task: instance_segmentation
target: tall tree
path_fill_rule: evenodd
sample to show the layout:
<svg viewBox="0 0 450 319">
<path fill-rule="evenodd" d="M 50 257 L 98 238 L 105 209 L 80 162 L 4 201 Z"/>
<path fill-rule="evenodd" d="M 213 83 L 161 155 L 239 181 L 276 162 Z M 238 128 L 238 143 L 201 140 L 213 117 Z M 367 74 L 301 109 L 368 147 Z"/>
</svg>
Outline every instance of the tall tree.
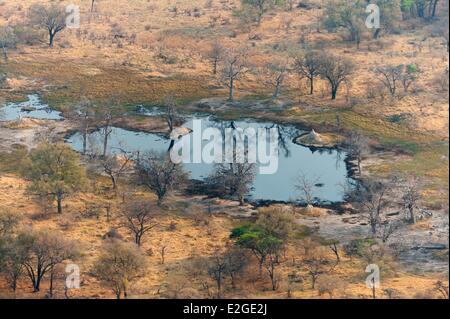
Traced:
<svg viewBox="0 0 450 319">
<path fill-rule="evenodd" d="M 0 26 L 0 47 L 2 50 L 4 61 L 8 61 L 8 50 L 15 47 L 17 43 L 17 38 L 13 28 L 11 26 L 7 25 L 5 26 Z"/>
<path fill-rule="evenodd" d="M 209 178 L 210 184 L 220 190 L 221 194 L 224 195 L 236 196 L 241 206 L 245 205 L 245 197 L 250 192 L 255 176 L 255 165 L 251 163 L 232 163 L 226 164 L 217 164 L 213 173 Z"/>
<path fill-rule="evenodd" d="M 113 131 L 113 124 L 115 119 L 121 115 L 120 103 L 120 99 L 118 95 L 113 95 L 109 100 L 107 104 L 98 106 L 95 109 L 95 115 L 97 128 L 98 128 L 103 140 L 103 146 L 102 157 L 107 157 L 109 139 Z"/>
<path fill-rule="evenodd" d="M 259 273 L 262 274 L 262 270 L 268 258 L 270 258 L 278 254 L 284 244 L 283 240 L 271 234 L 263 227 L 253 224 L 249 224 L 233 229 L 230 237 L 236 240 L 236 246 L 250 250 L 257 258 L 259 263 Z M 273 265 L 272 264 L 273 258 L 269 262 L 269 267 L 267 268 L 269 275 L 272 280 L 273 287 L 276 287 Z"/>
<path fill-rule="evenodd" d="M 242 50 L 228 50 L 225 55 L 223 60 L 222 71 L 222 80 L 229 89 L 229 96 L 228 100 L 233 102 L 234 96 L 234 92 L 236 81 L 242 78 L 242 77 L 248 70 L 247 54 Z"/>
<path fill-rule="evenodd" d="M 334 101 L 336 99 L 338 90 L 341 84 L 350 81 L 350 77 L 354 71 L 354 64 L 349 60 L 345 58 L 326 53 L 321 55 L 320 69 L 319 73 L 321 77 L 329 82 L 331 89 L 331 97 Z"/>
<path fill-rule="evenodd" d="M 35 292 L 40 291 L 40 284 L 45 274 L 49 272 L 52 274 L 55 266 L 69 259 L 74 259 L 77 255 L 77 250 L 76 250 L 73 242 L 67 240 L 60 234 L 55 232 L 41 231 L 33 231 L 31 232 L 24 232 L 18 235 L 18 249 L 22 251 L 25 254 L 23 258 L 23 265 L 27 274 L 31 281 Z M 53 280 L 53 276 L 49 279 L 51 280 L 50 287 L 52 287 Z M 49 294 L 53 294 L 51 290 Z"/>
<path fill-rule="evenodd" d="M 48 195 L 57 200 L 57 207 L 58 213 L 62 213 L 62 199 L 66 196 L 80 190 L 85 186 L 86 178 L 85 170 L 80 163 L 79 155 L 72 150 L 70 146 L 60 143 L 55 144 L 41 144 L 35 149 L 31 151 L 29 156 L 24 174 L 31 180 L 29 191 Z"/>
<path fill-rule="evenodd" d="M 30 7 L 29 12 L 29 20 L 32 25 L 37 27 L 44 28 L 48 31 L 49 37 L 49 46 L 52 47 L 54 46 L 54 39 L 57 33 L 63 31 L 66 27 L 66 21 L 67 15 L 65 7 L 58 5 L 54 4 L 47 6 L 39 4 L 35 4 Z"/>
<path fill-rule="evenodd" d="M 351 2 L 344 0 L 339 0 L 337 1 L 328 1 L 326 5 L 325 16 L 323 23 L 328 30 L 335 30 L 340 28 L 344 28 L 349 32 L 350 40 L 355 42 L 358 49 L 361 41 L 361 34 L 364 27 L 365 13 L 365 1 L 358 0 Z"/>
<path fill-rule="evenodd" d="M 136 162 L 135 170 L 137 175 L 137 183 L 146 187 L 151 191 L 155 192 L 158 198 L 157 206 L 160 206 L 167 195 L 177 187 L 182 187 L 187 177 L 187 175 L 180 164 L 175 164 L 164 154 L 156 154 L 151 152 L 146 154 Z"/>
<path fill-rule="evenodd" d="M 159 214 L 159 209 L 153 206 L 148 200 L 140 199 L 135 199 L 131 198 L 133 199 L 127 201 L 122 208 L 123 226 L 129 230 L 134 236 L 134 241 L 140 248 L 143 236 L 149 232 L 159 224 L 157 218 Z"/>
<path fill-rule="evenodd" d="M 318 53 L 313 51 L 308 51 L 303 55 L 295 57 L 294 67 L 297 72 L 301 78 L 305 78 L 308 79 L 310 86 L 310 94 L 312 95 L 314 92 L 314 79 L 319 75 L 321 59 Z"/>
<path fill-rule="evenodd" d="M 210 61 L 212 66 L 212 72 L 215 76 L 217 73 L 217 71 L 219 63 L 223 57 L 225 49 L 218 41 L 215 41 L 211 46 L 210 50 L 207 53 L 207 57 Z"/>
<path fill-rule="evenodd" d="M 82 94 L 80 101 L 76 104 L 72 114 L 76 121 L 75 121 L 82 136 L 82 154 L 85 155 L 87 151 L 87 145 L 88 137 L 89 133 L 92 128 L 95 117 L 93 106 L 90 100 L 89 100 Z"/>
</svg>

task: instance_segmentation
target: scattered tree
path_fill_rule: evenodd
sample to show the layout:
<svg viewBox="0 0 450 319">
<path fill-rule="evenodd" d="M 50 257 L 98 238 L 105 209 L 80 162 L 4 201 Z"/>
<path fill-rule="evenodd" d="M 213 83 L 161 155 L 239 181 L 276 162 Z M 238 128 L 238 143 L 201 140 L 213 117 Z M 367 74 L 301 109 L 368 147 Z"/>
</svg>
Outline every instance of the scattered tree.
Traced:
<svg viewBox="0 0 450 319">
<path fill-rule="evenodd" d="M 4 26 L 0 26 L 0 48 L 2 49 L 3 57 L 5 62 L 8 61 L 8 50 L 15 47 L 17 43 L 17 38 L 13 28 L 8 25 Z"/>
<path fill-rule="evenodd" d="M 25 174 L 32 182 L 29 188 L 30 191 L 40 194 L 46 194 L 57 200 L 57 212 L 62 214 L 62 201 L 65 196 L 82 189 L 85 184 L 86 177 L 84 168 L 80 165 L 79 156 L 67 145 L 60 143 L 55 144 L 42 144 L 30 152 L 29 158 L 26 167 Z"/>
<path fill-rule="evenodd" d="M 328 1 L 325 10 L 325 19 L 323 22 L 324 26 L 329 30 L 335 30 L 341 28 L 346 29 L 349 33 L 351 41 L 355 42 L 358 49 L 361 41 L 361 34 L 364 28 L 365 14 L 365 3 L 361 1 L 350 2 L 343 0 L 337 1 Z"/>
<path fill-rule="evenodd" d="M 75 121 L 78 125 L 78 129 L 82 135 L 82 142 L 83 146 L 82 150 L 82 154 L 85 155 L 87 151 L 88 134 L 91 129 L 92 123 L 94 119 L 94 113 L 92 107 L 92 103 L 86 98 L 82 95 L 80 102 L 76 105 L 74 109 L 73 114 L 76 120 Z"/>
<path fill-rule="evenodd" d="M 100 257 L 96 261 L 93 268 L 93 272 L 96 277 L 110 287 L 119 300 L 122 296 L 127 299 L 129 286 L 134 280 L 142 276 L 146 265 L 145 260 L 138 249 L 134 244 L 125 243 L 114 239 L 111 243 L 106 243 L 102 249 Z"/>
<path fill-rule="evenodd" d="M 45 274 L 49 272 L 52 274 L 55 266 L 65 261 L 76 257 L 77 253 L 73 242 L 65 240 L 61 234 L 53 232 L 43 231 L 33 231 L 31 232 L 23 232 L 18 235 L 18 249 L 23 255 L 23 265 L 27 274 L 31 281 L 35 292 L 40 291 L 40 284 Z M 53 276 L 50 277 L 50 287 L 53 287 Z M 52 288 L 50 291 L 50 295 L 52 295 Z"/>
<path fill-rule="evenodd" d="M 331 54 L 326 53 L 322 54 L 319 73 L 321 77 L 329 82 L 331 89 L 331 98 L 335 101 L 337 94 L 338 90 L 341 84 L 345 82 L 349 82 L 350 77 L 353 73 L 354 69 L 354 64 L 349 60 L 345 58 L 336 56 Z"/>
<path fill-rule="evenodd" d="M 132 199 L 123 206 L 122 211 L 122 215 L 124 220 L 123 225 L 125 227 L 134 235 L 134 241 L 140 248 L 143 236 L 149 232 L 159 224 L 156 218 L 159 214 L 159 210 L 151 204 L 148 200 L 140 199 Z"/>
<path fill-rule="evenodd" d="M 119 116 L 120 112 L 119 107 L 120 102 L 118 96 L 114 96 L 109 100 L 108 105 L 104 105 L 100 106 L 95 109 L 95 115 L 97 124 L 96 124 L 100 134 L 103 140 L 103 148 L 102 157 L 106 157 L 107 155 L 109 138 L 113 131 L 112 126 L 115 118 Z"/>
<path fill-rule="evenodd" d="M 151 191 L 155 192 L 158 198 L 158 206 L 160 206 L 168 193 L 174 190 L 175 187 L 181 187 L 184 183 L 187 177 L 187 176 L 180 164 L 175 164 L 165 155 L 152 153 L 150 152 L 140 158 L 135 167 L 138 183 L 146 187 Z"/>
<path fill-rule="evenodd" d="M 317 280 L 321 275 L 330 272 L 332 268 L 330 265 L 331 264 L 328 258 L 324 246 L 318 246 L 313 249 L 309 250 L 307 255 L 305 255 L 302 264 L 303 266 L 311 277 L 312 289 L 315 289 Z"/>
<path fill-rule="evenodd" d="M 10 211 L 2 210 L 0 210 L 0 238 L 5 238 L 11 236 L 20 222 L 21 216 L 19 213 Z"/>
<path fill-rule="evenodd" d="M 207 58 L 208 58 L 212 65 L 212 72 L 215 76 L 217 73 L 218 65 L 222 58 L 225 50 L 223 46 L 217 41 L 215 41 L 211 46 L 211 47 L 207 54 Z"/>
<path fill-rule="evenodd" d="M 117 189 L 120 179 L 127 171 L 130 167 L 130 164 L 132 160 L 132 155 L 121 149 L 121 154 L 117 155 L 107 156 L 104 158 L 100 162 L 104 172 L 110 177 L 112 184 L 113 190 Z"/>
<path fill-rule="evenodd" d="M 29 13 L 29 19 L 32 25 L 37 27 L 44 28 L 48 31 L 49 37 L 49 47 L 53 47 L 56 34 L 62 31 L 66 28 L 66 19 L 67 15 L 65 7 L 54 4 L 47 6 L 37 4 L 30 6 Z"/>
<path fill-rule="evenodd" d="M 233 229 L 231 234 L 231 238 L 236 239 L 236 245 L 242 248 L 249 249 L 257 257 L 259 264 L 259 272 L 261 276 L 263 265 L 267 270 L 272 283 L 272 289 L 276 291 L 277 283 L 275 274 L 276 266 L 279 262 L 279 255 L 285 243 L 282 239 L 275 236 L 259 225 L 253 224 L 249 224 Z"/>
<path fill-rule="evenodd" d="M 397 89 L 398 83 L 401 81 L 402 77 L 402 67 L 401 65 L 397 66 L 393 66 L 391 65 L 389 66 L 382 67 L 378 67 L 375 69 L 375 73 L 379 76 L 379 79 L 388 90 L 391 95 L 391 96 L 395 96 Z"/>
<path fill-rule="evenodd" d="M 311 207 L 313 203 L 316 185 L 319 183 L 319 179 L 317 177 L 313 179 L 309 177 L 304 173 L 300 173 L 298 177 L 297 176 L 297 181 L 295 186 L 298 191 L 299 191 L 301 196 L 301 200 L 309 207 Z"/>
<path fill-rule="evenodd" d="M 234 97 L 235 82 L 240 79 L 248 71 L 247 54 L 242 50 L 228 50 L 225 54 L 223 59 L 222 74 L 222 80 L 229 89 L 229 101 L 233 101 Z"/>
<path fill-rule="evenodd" d="M 369 152 L 370 151 L 369 140 L 369 139 L 362 135 L 356 132 L 352 132 L 348 140 L 348 145 L 349 153 L 352 157 L 356 159 L 357 163 L 358 170 L 358 174 L 360 175 L 362 174 L 362 170 L 361 165 L 362 161 Z"/>
<path fill-rule="evenodd" d="M 220 194 L 226 195 L 226 194 L 237 197 L 241 206 L 245 205 L 245 196 L 249 193 L 255 177 L 255 165 L 251 163 L 231 163 L 229 164 L 217 164 L 214 172 L 209 179 L 210 183 L 220 190 Z"/>
<path fill-rule="evenodd" d="M 14 298 L 16 297 L 17 283 L 20 278 L 24 273 L 24 263 L 27 257 L 25 251 L 17 244 L 17 240 L 14 238 L 4 237 L 0 237 L 0 273 L 4 275 L 7 283 L 13 292 Z"/>
<path fill-rule="evenodd" d="M 224 259 L 224 255 L 217 251 L 216 251 L 211 259 L 208 264 L 208 274 L 215 280 L 217 287 L 217 298 L 221 299 L 222 295 L 222 284 L 224 276 L 226 272 L 227 266 L 227 261 L 225 257 Z"/>
<path fill-rule="evenodd" d="M 234 289 L 236 286 L 236 282 L 237 278 L 241 275 L 248 263 L 248 257 L 245 251 L 237 247 L 231 247 L 226 250 L 224 256 L 226 264 L 226 273 L 231 279 L 231 284 Z"/>
<path fill-rule="evenodd" d="M 406 210 L 408 214 L 408 221 L 413 225 L 416 221 L 416 211 L 418 207 L 418 203 L 421 197 L 418 187 L 418 183 L 417 179 L 413 178 L 408 180 L 404 188 L 402 199 L 403 201 L 403 205 Z"/>
<path fill-rule="evenodd" d="M 254 10 L 255 10 L 257 24 L 259 25 L 264 14 L 270 10 L 271 9 L 278 5 L 281 5 L 283 2 L 279 0 L 241 0 L 241 2 L 244 7 L 247 6 Z"/>
<path fill-rule="evenodd" d="M 301 78 L 305 78 L 308 79 L 310 86 L 310 94 L 312 95 L 314 92 L 314 79 L 319 76 L 321 61 L 320 56 L 317 52 L 311 51 L 307 51 L 304 55 L 296 56 L 294 64 L 295 70 L 297 71 Z"/>
<path fill-rule="evenodd" d="M 272 86 L 274 90 L 272 97 L 273 100 L 277 99 L 281 91 L 282 86 L 286 77 L 286 73 L 288 72 L 288 63 L 283 61 L 274 61 L 276 62 L 271 62 L 266 65 L 266 71 L 268 80 L 268 84 Z"/>
</svg>

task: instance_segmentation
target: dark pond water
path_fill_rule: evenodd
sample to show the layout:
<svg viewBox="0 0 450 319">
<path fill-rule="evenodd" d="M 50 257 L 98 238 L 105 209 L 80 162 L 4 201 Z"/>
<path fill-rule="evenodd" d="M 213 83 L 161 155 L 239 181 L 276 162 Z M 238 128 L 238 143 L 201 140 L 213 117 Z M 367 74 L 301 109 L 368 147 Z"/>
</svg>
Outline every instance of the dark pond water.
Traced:
<svg viewBox="0 0 450 319">
<path fill-rule="evenodd" d="M 20 118 L 26 117 L 38 119 L 43 119 L 58 120 L 63 118 L 59 112 L 51 109 L 48 105 L 42 103 L 38 95 L 29 95 L 27 101 L 18 103 L 8 103 L 4 105 L 0 105 L 0 121 L 5 121 L 16 120 Z"/>
<path fill-rule="evenodd" d="M 328 149 L 314 151 L 309 148 L 293 143 L 294 138 L 303 132 L 293 127 L 276 125 L 272 123 L 243 120 L 234 122 L 235 126 L 244 129 L 248 127 L 259 128 L 277 128 L 280 137 L 279 144 L 278 169 L 276 173 L 271 175 L 262 175 L 257 172 L 250 198 L 254 200 L 281 201 L 294 201 L 299 199 L 299 193 L 295 186 L 297 177 L 301 174 L 305 174 L 309 179 L 317 181 L 317 185 L 314 189 L 315 200 L 324 203 L 343 201 L 343 195 L 341 186 L 347 182 L 348 176 L 345 160 L 346 154 L 336 150 Z M 141 154 L 147 151 L 167 152 L 170 145 L 170 140 L 157 134 L 131 131 L 114 127 L 109 140 L 109 152 L 117 152 L 119 148 L 129 151 L 140 151 Z M 191 163 L 183 165 L 193 179 L 203 179 L 214 171 L 214 164 L 197 164 Z M 215 120 L 211 117 L 197 114 L 188 119 L 184 126 L 192 129 L 193 119 L 201 119 L 203 128 L 210 127 L 230 127 L 230 122 Z M 91 150 L 99 152 L 102 144 L 102 138 L 99 132 L 93 132 L 89 137 L 89 146 Z M 82 148 L 81 134 L 76 133 L 66 140 L 79 152 Z"/>
</svg>

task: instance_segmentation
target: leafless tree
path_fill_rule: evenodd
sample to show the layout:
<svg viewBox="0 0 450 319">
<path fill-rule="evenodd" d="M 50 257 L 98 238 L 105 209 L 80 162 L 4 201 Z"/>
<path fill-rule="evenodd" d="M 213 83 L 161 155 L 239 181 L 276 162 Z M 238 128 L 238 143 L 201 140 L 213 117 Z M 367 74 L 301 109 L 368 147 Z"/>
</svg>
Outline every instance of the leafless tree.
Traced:
<svg viewBox="0 0 450 319">
<path fill-rule="evenodd" d="M 44 28 L 48 31 L 49 35 L 49 46 L 53 48 L 55 35 L 62 31 L 66 28 L 66 20 L 67 14 L 64 6 L 60 6 L 55 4 L 48 6 L 37 4 L 34 5 L 29 8 L 29 19 L 32 25 L 39 27 Z"/>
<path fill-rule="evenodd" d="M 217 287 L 217 298 L 221 299 L 222 295 L 222 290 L 223 280 L 226 273 L 227 265 L 227 261 L 223 254 L 221 252 L 217 251 L 213 255 L 207 265 L 208 267 L 208 274 L 215 280 Z"/>
<path fill-rule="evenodd" d="M 215 41 L 211 46 L 210 50 L 207 53 L 207 57 L 211 63 L 212 65 L 212 72 L 215 76 L 217 73 L 217 71 L 219 63 L 223 57 L 225 49 L 218 41 Z"/>
<path fill-rule="evenodd" d="M 278 279 L 276 275 L 276 270 L 277 268 L 280 264 L 280 256 L 283 246 L 284 245 L 272 244 L 270 249 L 269 249 L 265 259 L 264 260 L 264 265 L 268 273 L 269 277 L 271 281 L 272 289 L 274 291 L 276 291 L 278 287 Z"/>
<path fill-rule="evenodd" d="M 315 195 L 314 197 L 315 191 L 315 185 L 319 183 L 319 178 L 317 177 L 313 178 L 308 177 L 305 173 L 301 172 L 297 178 L 295 187 L 299 191 L 301 196 L 301 200 L 305 202 L 307 206 L 311 206 L 313 202 Z"/>
<path fill-rule="evenodd" d="M 382 243 L 386 243 L 389 239 L 395 232 L 399 230 L 402 225 L 402 222 L 398 220 L 392 220 L 385 219 L 385 220 L 380 222 L 378 226 L 378 233 L 377 235 L 379 239 L 381 239 Z"/>
<path fill-rule="evenodd" d="M 332 270 L 333 266 L 327 257 L 326 253 L 325 248 L 321 246 L 318 246 L 308 251 L 308 255 L 305 255 L 302 264 L 305 269 L 311 277 L 312 289 L 315 289 L 317 280 L 322 274 L 328 273 Z"/>
<path fill-rule="evenodd" d="M 177 104 L 174 98 L 170 96 L 169 96 L 164 99 L 164 105 L 166 108 L 166 112 L 165 116 L 168 127 L 170 132 L 172 132 L 175 126 L 179 125 L 180 123 L 180 118 L 178 117 L 177 110 Z"/>
<path fill-rule="evenodd" d="M 411 224 L 414 224 L 416 221 L 416 211 L 418 207 L 418 203 L 421 198 L 418 185 L 418 180 L 415 178 L 410 178 L 406 183 L 404 187 L 403 194 L 402 198 L 404 207 L 408 213 L 408 219 Z"/>
<path fill-rule="evenodd" d="M 305 78 L 308 79 L 310 86 L 310 94 L 312 95 L 314 92 L 314 79 L 319 76 L 320 72 L 321 61 L 320 56 L 317 52 L 311 51 L 307 51 L 304 55 L 296 56 L 294 64 L 295 70 L 297 71 L 301 78 Z"/>
<path fill-rule="evenodd" d="M 121 209 L 123 220 L 123 226 L 127 228 L 134 236 L 134 240 L 137 246 L 141 246 L 142 239 L 144 235 L 159 225 L 157 218 L 159 214 L 159 209 L 153 205 L 147 200 L 130 198 Z"/>
<path fill-rule="evenodd" d="M 349 60 L 345 58 L 336 56 L 332 54 L 325 53 L 320 56 L 320 64 L 319 75 L 324 79 L 325 79 L 329 82 L 331 89 L 331 97 L 333 100 L 336 99 L 337 93 L 339 88 L 341 84 L 350 81 L 350 77 L 354 71 L 354 64 Z"/>
<path fill-rule="evenodd" d="M 182 187 L 182 186 L 186 180 L 187 176 L 180 164 L 175 164 L 164 154 L 157 154 L 150 152 L 140 158 L 140 160 L 136 163 L 135 168 L 137 176 L 137 182 L 152 191 L 155 192 L 158 198 L 158 206 L 161 206 L 164 199 L 169 192 L 173 191 L 175 187 Z"/>
<path fill-rule="evenodd" d="M 5 61 L 8 61 L 8 50 L 15 47 L 17 43 L 17 38 L 15 34 L 14 30 L 11 26 L 7 25 L 5 26 L 0 26 L 0 49 L 1 47 L 3 53 L 3 57 Z"/>
<path fill-rule="evenodd" d="M 119 181 L 124 174 L 130 169 L 131 162 L 133 158 L 132 154 L 129 153 L 124 150 L 121 150 L 121 153 L 117 155 L 107 156 L 103 158 L 100 162 L 104 172 L 108 175 L 112 183 L 113 189 L 115 191 L 118 187 Z"/>
<path fill-rule="evenodd" d="M 391 95 L 391 96 L 395 96 L 397 89 L 398 83 L 401 82 L 402 78 L 402 66 L 398 65 L 398 66 L 389 65 L 391 66 L 379 67 L 375 68 L 375 72 L 379 77 L 379 79 L 388 90 Z"/>
<path fill-rule="evenodd" d="M 348 147 L 349 153 L 352 157 L 356 159 L 357 163 L 358 170 L 358 174 L 361 175 L 362 171 L 361 165 L 362 161 L 368 154 L 370 150 L 369 143 L 369 139 L 362 135 L 356 132 L 352 132 L 350 135 L 347 143 Z"/>
<path fill-rule="evenodd" d="M 113 131 L 112 127 L 114 119 L 120 114 L 118 108 L 120 102 L 118 96 L 112 96 L 107 104 L 100 106 L 95 109 L 96 124 L 102 137 L 103 141 L 103 146 L 102 157 L 107 157 L 109 138 Z"/>
<path fill-rule="evenodd" d="M 331 275 L 325 274 L 324 274 L 317 279 L 317 285 L 319 296 L 321 296 L 325 294 L 328 294 L 330 299 L 332 299 L 335 295 L 336 291 L 343 291 L 345 288 L 345 282 L 340 279 L 339 277 Z"/>
<path fill-rule="evenodd" d="M 237 278 L 241 275 L 248 263 L 248 256 L 246 252 L 242 249 L 236 247 L 228 248 L 224 255 L 226 263 L 226 273 L 230 278 L 232 287 L 235 288 L 236 286 L 236 282 Z"/>
<path fill-rule="evenodd" d="M 233 101 L 234 97 L 234 91 L 236 82 L 248 71 L 247 54 L 243 49 L 233 50 L 235 49 L 227 50 L 223 59 L 222 72 L 222 80 L 229 89 L 229 101 Z"/>
<path fill-rule="evenodd" d="M 354 204 L 366 217 L 371 228 L 371 233 L 375 238 L 379 231 L 378 227 L 384 222 L 387 222 L 384 217 L 387 209 L 390 207 L 390 202 L 387 196 L 391 190 L 395 188 L 397 181 L 395 177 L 391 177 L 388 181 L 384 182 L 369 180 L 363 180 L 351 193 L 349 198 Z"/>
<path fill-rule="evenodd" d="M 75 258 L 77 253 L 73 242 L 66 240 L 58 233 L 46 231 L 32 231 L 30 232 L 22 232 L 18 237 L 18 247 L 24 253 L 23 264 L 26 272 L 32 283 L 35 292 L 40 291 L 40 284 L 45 274 L 51 272 L 50 285 L 51 288 L 53 285 L 53 271 L 55 266 L 65 261 L 66 260 Z M 50 291 L 50 295 L 52 295 L 52 288 Z"/>
<path fill-rule="evenodd" d="M 117 299 L 121 299 L 122 293 L 124 298 L 128 298 L 128 289 L 130 284 L 136 279 L 142 276 L 146 266 L 145 260 L 136 245 L 129 243 L 125 243 L 114 239 L 111 243 L 106 243 L 102 249 L 101 254 L 94 264 L 93 273 L 96 277 L 110 287 L 115 294 Z"/>
<path fill-rule="evenodd" d="M 82 95 L 79 103 L 74 107 L 73 115 L 76 120 L 76 124 L 78 124 L 78 129 L 80 130 L 82 137 L 82 143 L 83 145 L 82 154 L 85 155 L 87 151 L 87 143 L 89 131 L 90 131 L 93 124 L 94 118 L 94 112 L 92 108 L 92 104 L 86 97 Z"/>
<path fill-rule="evenodd" d="M 273 85 L 274 91 L 271 99 L 277 99 L 281 91 L 282 86 L 288 71 L 288 61 L 274 61 L 276 62 L 271 62 L 267 64 L 265 69 L 267 73 L 268 82 L 272 87 Z"/>
<path fill-rule="evenodd" d="M 236 196 L 241 206 L 245 205 L 245 196 L 249 193 L 255 177 L 255 165 L 251 163 L 232 163 L 226 164 L 216 164 L 215 170 L 209 179 L 212 185 L 221 190 L 222 195 L 227 195 Z"/>
</svg>

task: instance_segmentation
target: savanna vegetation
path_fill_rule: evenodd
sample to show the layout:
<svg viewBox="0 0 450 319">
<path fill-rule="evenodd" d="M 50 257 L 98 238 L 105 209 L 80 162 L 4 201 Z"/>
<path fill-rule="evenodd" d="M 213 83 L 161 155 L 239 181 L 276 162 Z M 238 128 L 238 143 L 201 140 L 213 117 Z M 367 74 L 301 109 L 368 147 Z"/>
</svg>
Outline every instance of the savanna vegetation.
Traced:
<svg viewBox="0 0 450 319">
<path fill-rule="evenodd" d="M 0 298 L 443 298 L 448 298 L 448 75 L 448 0 L 374 0 L 381 15 L 379 28 L 367 27 L 368 1 L 324 0 L 164 0 L 26 1 L 0 0 Z M 156 133 L 168 137 L 184 123 L 183 115 L 201 111 L 231 122 L 245 117 L 316 130 L 327 142 L 349 154 L 348 169 L 356 185 L 339 185 L 345 195 L 345 202 L 330 206 L 316 205 L 314 200 L 320 179 L 312 179 L 303 174 L 296 176 L 297 201 L 261 206 L 247 200 L 258 171 L 253 163 L 217 164 L 204 186 L 215 195 L 192 191 L 196 185 L 181 165 L 173 163 L 165 152 L 130 152 L 119 147 L 111 153 L 111 137 L 115 128 Z M 29 94 L 38 94 L 49 107 L 62 113 L 63 120 L 46 120 L 23 117 L 3 121 L 2 108 L 8 103 L 26 101 Z M 367 287 L 366 266 L 376 264 L 382 274 L 382 287 Z M 80 133 L 82 150 L 76 153 L 65 141 L 68 134 Z M 94 148 L 89 138 L 91 132 L 98 132 L 99 140 Z M 163 114 L 142 115 L 157 105 Z M 80 20 L 73 18 L 79 8 Z"/>
</svg>

